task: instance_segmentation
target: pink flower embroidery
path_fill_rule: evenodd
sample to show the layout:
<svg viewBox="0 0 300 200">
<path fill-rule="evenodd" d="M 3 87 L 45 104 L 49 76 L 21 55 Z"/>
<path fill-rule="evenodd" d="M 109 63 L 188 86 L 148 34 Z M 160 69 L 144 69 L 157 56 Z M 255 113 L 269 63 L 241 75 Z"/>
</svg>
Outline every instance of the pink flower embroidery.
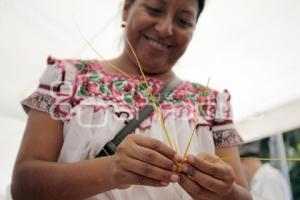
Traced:
<svg viewBox="0 0 300 200">
<path fill-rule="evenodd" d="M 99 72 L 97 71 L 99 71 L 99 67 L 93 64 L 85 64 L 89 71 Z"/>
<path fill-rule="evenodd" d="M 95 83 L 89 83 L 87 89 L 89 94 L 99 94 L 99 92 L 97 88 L 98 85 Z"/>
</svg>

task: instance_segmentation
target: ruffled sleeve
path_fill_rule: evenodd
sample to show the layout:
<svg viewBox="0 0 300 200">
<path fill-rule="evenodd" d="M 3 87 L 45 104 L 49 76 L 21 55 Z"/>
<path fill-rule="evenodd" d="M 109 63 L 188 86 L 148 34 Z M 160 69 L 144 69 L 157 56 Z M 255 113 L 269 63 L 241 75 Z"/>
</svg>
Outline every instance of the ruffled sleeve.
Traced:
<svg viewBox="0 0 300 200">
<path fill-rule="evenodd" d="M 76 72 L 76 68 L 72 64 L 67 62 L 67 61 L 55 59 L 56 58 L 49 57 L 47 60 L 47 66 L 39 81 L 38 87 L 36 89 L 28 98 L 24 99 L 21 103 L 26 113 L 31 109 L 35 109 L 41 111 L 49 113 L 53 118 L 60 120 L 66 120 L 71 109 L 74 105 L 73 100 L 74 94 L 76 90 L 75 82 Z"/>
<path fill-rule="evenodd" d="M 243 142 L 242 138 L 239 135 L 233 122 L 232 109 L 230 101 L 231 96 L 227 90 L 224 90 L 226 91 L 216 93 L 216 104 L 215 115 L 213 121 L 212 131 L 215 144 L 215 146 L 218 148 L 236 146 L 242 144 Z"/>
</svg>

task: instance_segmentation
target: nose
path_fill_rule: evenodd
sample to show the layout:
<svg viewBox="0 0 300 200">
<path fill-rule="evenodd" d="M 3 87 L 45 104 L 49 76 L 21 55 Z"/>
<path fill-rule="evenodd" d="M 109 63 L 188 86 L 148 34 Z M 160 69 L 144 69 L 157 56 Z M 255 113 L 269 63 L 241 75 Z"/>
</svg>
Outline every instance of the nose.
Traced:
<svg viewBox="0 0 300 200">
<path fill-rule="evenodd" d="M 156 31 L 158 32 L 160 36 L 164 38 L 169 36 L 173 35 L 174 32 L 173 27 L 172 19 L 169 17 L 163 17 L 161 18 L 160 18 L 155 27 Z"/>
</svg>

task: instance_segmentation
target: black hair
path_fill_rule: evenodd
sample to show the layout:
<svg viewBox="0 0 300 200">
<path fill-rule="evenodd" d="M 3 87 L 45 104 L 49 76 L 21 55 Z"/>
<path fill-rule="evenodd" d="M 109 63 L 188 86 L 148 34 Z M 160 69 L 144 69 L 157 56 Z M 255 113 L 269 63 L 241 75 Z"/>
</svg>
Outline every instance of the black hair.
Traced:
<svg viewBox="0 0 300 200">
<path fill-rule="evenodd" d="M 204 8 L 205 4 L 205 1 L 207 0 L 198 0 L 198 8 L 197 19 L 197 21 Z M 128 0 L 128 4 L 130 5 L 130 4 L 134 3 L 135 0 Z"/>
<path fill-rule="evenodd" d="M 260 141 L 254 141 L 256 142 L 252 142 L 245 144 L 243 144 L 243 145 L 239 147 L 240 156 L 243 157 L 260 157 L 261 153 L 261 145 Z"/>
</svg>

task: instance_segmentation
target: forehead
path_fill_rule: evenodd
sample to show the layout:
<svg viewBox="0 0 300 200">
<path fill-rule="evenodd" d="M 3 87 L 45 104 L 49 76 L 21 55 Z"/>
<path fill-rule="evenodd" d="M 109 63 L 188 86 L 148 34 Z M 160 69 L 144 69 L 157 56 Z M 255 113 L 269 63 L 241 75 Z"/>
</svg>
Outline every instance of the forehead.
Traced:
<svg viewBox="0 0 300 200">
<path fill-rule="evenodd" d="M 198 0 L 142 0 L 143 2 L 156 3 L 166 6 L 171 7 L 173 7 L 179 9 L 183 9 L 181 8 L 193 10 L 197 11 L 198 7 Z"/>
</svg>

